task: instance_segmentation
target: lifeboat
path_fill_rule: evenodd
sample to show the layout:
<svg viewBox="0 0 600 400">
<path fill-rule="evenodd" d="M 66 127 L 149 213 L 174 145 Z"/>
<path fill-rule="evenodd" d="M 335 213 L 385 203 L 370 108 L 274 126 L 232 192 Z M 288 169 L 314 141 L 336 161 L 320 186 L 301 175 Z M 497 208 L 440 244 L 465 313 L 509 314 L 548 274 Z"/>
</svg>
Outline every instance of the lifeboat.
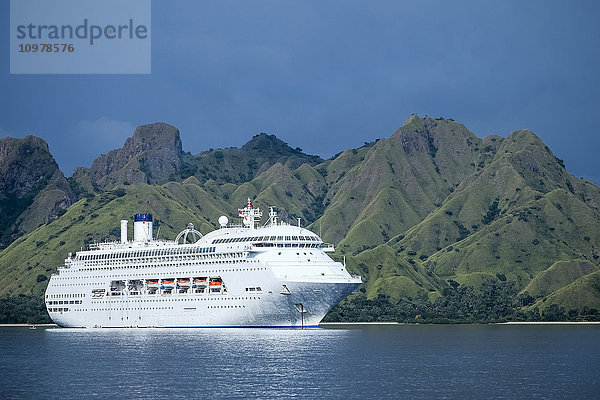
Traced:
<svg viewBox="0 0 600 400">
<path fill-rule="evenodd" d="M 146 283 L 147 286 L 150 287 L 158 287 L 158 280 L 147 280 Z"/>
<path fill-rule="evenodd" d="M 189 287 L 190 285 L 190 279 L 188 278 L 180 278 L 177 280 L 178 286 L 183 287 Z"/>
<path fill-rule="evenodd" d="M 211 278 L 209 284 L 209 293 L 221 293 L 224 288 L 223 282 L 222 281 L 220 277 L 218 278 Z"/>
<path fill-rule="evenodd" d="M 197 277 L 193 279 L 193 288 L 204 286 L 206 285 L 206 281 L 207 281 L 205 277 Z"/>
<path fill-rule="evenodd" d="M 163 279 L 161 288 L 172 288 L 174 285 L 174 279 Z"/>
</svg>

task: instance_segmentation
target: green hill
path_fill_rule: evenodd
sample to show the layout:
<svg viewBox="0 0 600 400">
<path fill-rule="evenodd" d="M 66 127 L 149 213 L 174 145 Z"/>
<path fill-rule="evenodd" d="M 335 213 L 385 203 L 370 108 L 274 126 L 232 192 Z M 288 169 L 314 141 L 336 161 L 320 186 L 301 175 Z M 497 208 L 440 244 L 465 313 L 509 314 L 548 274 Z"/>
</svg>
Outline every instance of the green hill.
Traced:
<svg viewBox="0 0 600 400">
<path fill-rule="evenodd" d="M 21 140 L 7 137 L 0 139 L 0 249 L 4 248 L 20 236 L 34 230 L 41 225 L 48 222 L 65 212 L 68 207 L 75 202 L 76 197 L 64 176 L 49 151 L 47 143 L 41 139 L 33 136 L 27 136 Z"/>
<path fill-rule="evenodd" d="M 174 239 L 177 233 L 190 222 L 203 231 L 214 229 L 213 225 L 202 216 L 205 211 L 222 215 L 225 207 L 204 192 L 199 186 L 176 183 L 170 183 L 163 186 L 151 186 L 144 184 L 138 184 L 124 189 L 106 192 L 90 198 L 85 198 L 72 205 L 63 216 L 18 239 L 0 254 L 0 294 L 42 294 L 47 283 L 46 278 L 61 265 L 69 252 L 75 252 L 92 243 L 109 240 L 118 240 L 120 233 L 119 221 L 138 212 L 149 212 L 155 215 L 155 224 L 161 237 Z M 133 234 L 131 228 L 129 236 Z"/>
<path fill-rule="evenodd" d="M 560 261 L 555 263 L 547 269 L 534 277 L 524 290 L 536 298 L 545 297 L 566 286 L 578 279 L 584 276 L 598 271 L 599 267 L 587 260 L 572 260 L 568 261 Z"/>
<path fill-rule="evenodd" d="M 153 212 L 161 237 L 172 238 L 191 221 L 205 233 L 215 227 L 216 219 L 223 214 L 233 217 L 249 196 L 261 207 L 276 206 L 282 218 L 294 223 L 296 219 L 337 246 L 336 259 L 345 260 L 349 269 L 365 278 L 360 291 L 343 304 L 348 307 L 365 307 L 370 302 L 390 301 L 389 307 L 403 307 L 400 315 L 411 315 L 406 306 L 434 318 L 444 317 L 442 311 L 466 296 L 481 296 L 479 304 L 494 304 L 488 292 L 501 286 L 502 302 L 512 298 L 514 311 L 523 305 L 544 310 L 554 303 L 567 309 L 599 308 L 600 290 L 595 280 L 600 260 L 600 187 L 573 177 L 537 136 L 528 130 L 515 131 L 507 137 L 491 136 L 481 139 L 454 121 L 413 115 L 391 136 L 355 149 L 348 149 L 327 160 L 304 154 L 300 148 L 293 148 L 272 135 L 258 134 L 240 148 L 212 149 L 194 156 L 181 150 L 178 129 L 164 123 L 140 126 L 124 146 L 98 158 L 90 169 L 78 169 L 68 182 L 81 199 L 70 206 L 62 216 L 36 224 L 44 210 L 37 207 L 37 220 L 24 214 L 23 226 L 32 226 L 0 253 L 0 295 L 42 294 L 49 276 L 70 252 L 107 237 L 117 239 L 120 220 L 139 212 Z M 499 312 L 489 312 L 505 319 L 508 305 Z M 28 161 L 28 171 L 33 174 L 36 164 Z M 481 310 L 468 318 L 483 318 Z M 467 315 L 462 311 L 447 315 Z"/>
<path fill-rule="evenodd" d="M 559 289 L 550 295 L 535 303 L 532 307 L 537 307 L 540 309 L 545 310 L 549 308 L 553 305 L 558 305 L 568 310 L 579 310 L 584 312 L 591 309 L 600 310 L 600 272 L 596 271 L 580 278 L 571 283 L 566 286 Z"/>
<path fill-rule="evenodd" d="M 239 184 L 249 181 L 267 170 L 275 164 L 279 163 L 293 170 L 305 163 L 315 165 L 323 161 L 320 157 L 304 154 L 300 148 L 293 148 L 273 135 L 262 133 L 253 137 L 250 141 L 240 148 L 212 149 L 199 154 L 189 161 L 191 171 L 202 183 L 210 179 L 220 184 L 228 182 Z"/>
</svg>

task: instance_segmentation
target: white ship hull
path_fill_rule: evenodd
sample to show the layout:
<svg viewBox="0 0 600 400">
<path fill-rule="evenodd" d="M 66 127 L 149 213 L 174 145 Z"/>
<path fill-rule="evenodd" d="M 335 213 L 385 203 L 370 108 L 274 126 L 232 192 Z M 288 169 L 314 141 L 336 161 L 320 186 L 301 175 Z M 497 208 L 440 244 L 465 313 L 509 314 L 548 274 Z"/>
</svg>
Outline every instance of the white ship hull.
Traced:
<svg viewBox="0 0 600 400">
<path fill-rule="evenodd" d="M 350 275 L 341 263 L 333 261 L 325 252 L 333 249 L 322 243 L 321 239 L 306 229 L 279 224 L 257 229 L 244 227 L 224 228 L 212 232 L 193 243 L 139 241 L 101 244 L 68 258 L 56 274 L 51 277 L 45 296 L 46 305 L 50 316 L 57 325 L 64 327 L 107 328 L 144 327 L 316 327 L 327 312 L 361 284 L 361 279 Z M 151 216 L 144 213 L 143 217 L 151 221 Z"/>
<path fill-rule="evenodd" d="M 292 294 L 268 293 L 240 297 L 225 295 L 214 295 L 208 298 L 200 296 L 174 295 L 168 298 L 155 299 L 151 296 L 119 296 L 95 305 L 94 311 L 76 312 L 72 305 L 68 312 L 53 313 L 53 321 L 61 327 L 106 328 L 141 328 L 160 327 L 173 328 L 230 327 L 273 327 L 306 328 L 316 327 L 330 309 L 349 294 L 359 284 L 333 283 L 286 282 Z M 82 304 L 81 308 L 90 308 L 91 305 Z M 152 307 L 147 307 L 148 301 L 152 302 Z"/>
</svg>

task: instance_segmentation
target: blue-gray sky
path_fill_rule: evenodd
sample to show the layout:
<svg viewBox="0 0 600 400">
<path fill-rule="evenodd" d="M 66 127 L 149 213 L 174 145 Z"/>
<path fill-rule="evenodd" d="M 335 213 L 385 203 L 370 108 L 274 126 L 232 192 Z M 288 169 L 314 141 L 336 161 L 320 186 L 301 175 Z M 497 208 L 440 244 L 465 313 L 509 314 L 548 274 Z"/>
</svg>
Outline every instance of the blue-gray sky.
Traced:
<svg viewBox="0 0 600 400">
<path fill-rule="evenodd" d="M 389 137 L 412 113 L 453 118 L 481 137 L 494 133 L 505 136 L 515 129 L 529 128 L 542 138 L 573 174 L 600 183 L 598 111 L 600 104 L 600 3 L 595 1 L 281 1 L 152 1 L 152 75 L 9 75 L 8 28 L 0 43 L 0 136 L 22 137 L 29 133 L 44 138 L 67 177 L 76 166 L 89 166 L 97 155 L 121 146 L 137 125 L 164 120 L 180 129 L 184 149 L 194 154 L 211 147 L 240 146 L 258 132 L 272 133 L 307 152 L 327 157 L 376 138 Z M 3 1 L 0 8 L 4 23 L 8 26 L 9 1 Z"/>
</svg>

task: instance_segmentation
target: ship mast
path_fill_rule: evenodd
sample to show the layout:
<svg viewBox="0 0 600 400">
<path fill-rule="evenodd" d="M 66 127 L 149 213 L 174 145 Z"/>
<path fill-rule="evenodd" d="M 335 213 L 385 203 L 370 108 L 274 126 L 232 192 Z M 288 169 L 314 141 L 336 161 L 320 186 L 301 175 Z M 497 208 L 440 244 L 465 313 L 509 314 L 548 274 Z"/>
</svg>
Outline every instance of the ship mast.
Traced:
<svg viewBox="0 0 600 400">
<path fill-rule="evenodd" d="M 262 213 L 258 207 L 255 209 L 250 198 L 249 197 L 247 203 L 246 208 L 238 209 L 239 215 L 242 219 L 243 225 L 251 229 L 255 229 L 257 220 L 262 217 Z"/>
<path fill-rule="evenodd" d="M 263 226 L 263 227 L 270 226 L 277 226 L 278 222 L 277 221 L 277 213 L 274 209 L 274 207 L 269 207 L 269 218 L 265 223 Z"/>
</svg>

